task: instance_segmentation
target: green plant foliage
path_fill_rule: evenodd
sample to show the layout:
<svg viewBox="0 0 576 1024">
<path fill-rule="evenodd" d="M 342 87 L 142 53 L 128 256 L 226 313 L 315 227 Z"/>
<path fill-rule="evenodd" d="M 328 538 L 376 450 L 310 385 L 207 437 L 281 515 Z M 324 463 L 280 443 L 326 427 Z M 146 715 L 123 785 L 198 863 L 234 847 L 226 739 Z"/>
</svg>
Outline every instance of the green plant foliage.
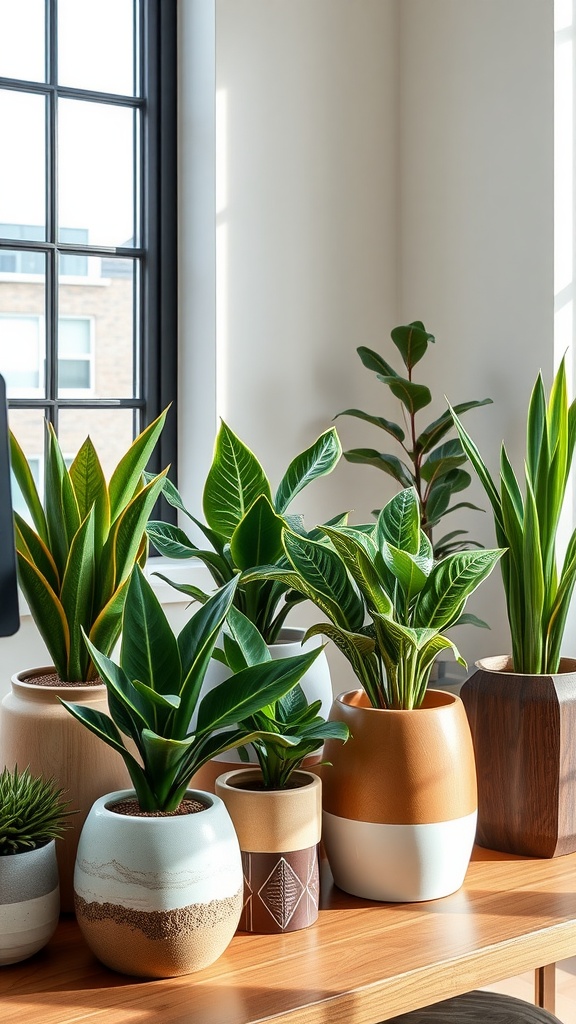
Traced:
<svg viewBox="0 0 576 1024">
<path fill-rule="evenodd" d="M 194 773 L 216 755 L 260 738 L 260 732 L 241 723 L 290 691 L 313 662 L 319 651 L 286 659 L 256 663 L 235 672 L 233 676 L 201 697 L 202 684 L 219 633 L 232 605 L 238 579 L 233 579 L 208 599 L 188 621 L 178 636 L 174 636 L 161 606 L 138 565 L 130 579 L 123 615 L 122 641 L 119 665 L 111 660 L 85 638 L 93 660 L 108 689 L 110 716 L 87 706 L 61 701 L 73 716 L 123 757 L 143 811 L 169 811 L 178 808 Z M 127 749 L 122 735 L 131 738 L 138 756 Z M 275 735 L 276 742 L 292 745 L 292 738 Z"/>
<path fill-rule="evenodd" d="M 568 403 L 565 364 L 562 360 L 552 386 L 548 403 L 541 374 L 539 374 L 532 392 L 528 410 L 524 494 L 512 468 L 504 444 L 501 448 L 499 489 L 491 476 L 478 449 L 459 421 L 456 407 L 452 413 L 463 447 L 485 490 L 493 510 L 497 542 L 507 548 L 501 566 L 511 634 L 514 671 L 532 674 L 553 673 L 558 671 L 565 624 L 576 580 L 576 529 L 572 535 L 561 566 L 558 557 L 557 532 L 576 441 L 576 402 Z"/>
<path fill-rule="evenodd" d="M 301 767 L 306 757 L 320 749 L 328 737 L 345 741 L 350 733 L 345 723 L 327 721 L 319 715 L 321 700 L 309 704 L 301 686 L 297 684 L 290 691 L 246 718 L 242 724 L 252 732 L 259 732 L 261 736 L 252 742 L 262 773 L 264 788 L 269 789 L 281 789 L 289 786 L 291 774 Z M 232 607 L 228 620 L 229 635 L 225 636 L 225 652 L 227 664 L 236 672 L 253 665 L 271 661 L 271 655 L 256 627 L 236 609 Z M 290 737 L 291 745 L 286 745 L 285 737 Z"/>
<path fill-rule="evenodd" d="M 266 566 L 243 576 L 246 581 L 262 578 L 283 580 L 318 606 L 331 620 L 309 628 L 307 636 L 325 634 L 347 657 L 374 708 L 417 709 L 423 700 L 433 662 L 440 652 L 450 648 L 459 662 L 465 664 L 453 642 L 441 634 L 443 630 L 473 619 L 463 613 L 467 599 L 489 574 L 503 552 L 499 550 L 471 550 L 455 552 L 435 562 L 430 541 L 422 528 L 420 504 L 415 488 L 407 488 L 395 495 L 380 513 L 373 527 L 322 527 L 330 545 L 318 544 L 284 529 L 283 543 L 288 569 Z M 332 557 L 323 562 L 323 573 L 318 572 L 319 547 L 331 552 Z"/>
<path fill-rule="evenodd" d="M 242 571 L 264 564 L 283 565 L 282 530 L 286 525 L 311 538 L 319 536 L 317 530 L 307 535 L 300 518 L 287 515 L 287 510 L 296 496 L 312 481 L 331 472 L 340 458 L 341 448 L 335 428 L 325 431 L 308 449 L 293 458 L 272 497 L 272 488 L 259 460 L 223 421 L 216 439 L 213 461 L 206 480 L 203 495 L 203 506 L 206 522 L 201 524 L 185 507 L 177 490 L 167 479 L 164 483 L 164 494 L 168 502 L 184 513 L 199 529 L 207 540 L 208 547 L 197 547 L 182 529 L 156 520 L 147 525 L 148 536 L 161 554 L 174 558 L 198 558 L 207 566 L 217 586 L 221 586 Z M 292 606 L 303 598 L 281 582 L 260 580 L 238 586 L 233 605 L 248 617 L 269 644 L 274 642 Z M 182 585 L 176 588 L 201 602 L 208 596 L 193 586 Z M 160 578 L 177 586 L 164 576 Z"/>
<path fill-rule="evenodd" d="M 430 405 L 432 398 L 429 388 L 413 381 L 413 369 L 426 353 L 429 344 L 435 342 L 434 336 L 427 332 L 421 320 L 392 329 L 391 337 L 402 358 L 406 371 L 406 377 L 401 376 L 375 351 L 361 345 L 357 350 L 364 366 L 376 374 L 378 380 L 386 385 L 401 405 L 403 425 L 380 416 L 369 414 L 358 409 L 347 409 L 336 415 L 355 417 L 376 427 L 393 437 L 403 450 L 403 458 L 370 448 L 358 448 L 344 451 L 344 456 L 349 462 L 373 466 L 393 477 L 403 489 L 413 485 L 418 495 L 422 511 L 422 528 L 431 541 L 435 529 L 447 513 L 463 508 L 480 509 L 466 500 L 450 505 L 454 496 L 468 487 L 471 481 L 470 475 L 460 467 L 466 462 L 466 455 L 458 439 L 444 440 L 453 425 L 449 410 L 422 429 L 416 427 L 416 417 L 418 412 Z M 466 537 L 467 530 L 453 530 L 433 542 L 435 556 L 438 560 L 453 551 L 482 546 Z M 461 414 L 471 409 L 491 403 L 491 399 L 457 404 L 455 411 Z"/>
<path fill-rule="evenodd" d="M 30 514 L 32 526 L 19 513 L 14 513 L 19 580 L 33 617 L 53 660 L 56 670 L 63 681 L 91 681 L 97 674 L 81 635 L 82 626 L 94 644 L 108 655 L 119 636 L 122 612 L 130 575 L 135 563 L 144 565 L 148 548 L 145 526 L 154 505 L 162 490 L 165 472 L 143 481 L 143 472 L 161 432 L 166 416 L 166 411 L 139 435 L 120 461 L 107 484 L 95 449 L 88 436 L 68 470 L 53 427 L 46 423 L 45 478 L 45 499 L 43 507 L 25 456 L 15 437 L 11 433 L 11 456 L 12 468 Z"/>
<path fill-rule="evenodd" d="M 68 802 L 63 799 L 63 790 L 57 788 L 53 780 L 32 776 L 28 768 L 19 773 L 17 766 L 12 771 L 5 767 L 0 774 L 0 856 L 22 853 L 43 846 L 53 839 L 60 839 L 68 825 L 65 818 L 76 812 L 68 809 Z"/>
</svg>

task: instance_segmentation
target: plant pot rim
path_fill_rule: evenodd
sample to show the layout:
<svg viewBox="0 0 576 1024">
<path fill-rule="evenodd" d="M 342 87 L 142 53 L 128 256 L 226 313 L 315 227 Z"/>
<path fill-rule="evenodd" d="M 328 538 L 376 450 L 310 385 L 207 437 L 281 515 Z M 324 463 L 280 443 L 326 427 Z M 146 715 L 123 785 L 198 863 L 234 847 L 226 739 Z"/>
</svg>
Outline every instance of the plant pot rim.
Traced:
<svg viewBox="0 0 576 1024">
<path fill-rule="evenodd" d="M 31 849 L 23 850 L 10 854 L 0 854 L 0 865 L 4 862 L 12 862 L 24 856 L 32 857 L 44 851 L 53 844 L 54 847 L 57 841 L 53 838 L 48 840 L 44 843 Z"/>
<path fill-rule="evenodd" d="M 408 709 L 390 709 L 374 708 L 370 703 L 367 695 L 363 688 L 341 692 L 334 700 L 350 708 L 369 713 L 381 714 L 404 715 L 437 713 L 451 708 L 461 702 L 461 698 L 457 694 L 440 689 L 428 688 L 424 699 L 426 703 L 418 708 Z"/>
<path fill-rule="evenodd" d="M 23 691 L 38 693 L 42 691 L 53 692 L 61 690 L 65 691 L 68 695 L 72 694 L 75 690 L 84 695 L 93 693 L 102 694 L 106 689 L 105 682 L 80 682 L 82 681 L 52 683 L 39 685 L 32 681 L 38 676 L 57 674 L 55 666 L 49 665 L 20 670 L 12 675 L 11 682 L 13 687 Z"/>
<path fill-rule="evenodd" d="M 121 822 L 128 822 L 135 827 L 164 827 L 183 828 L 182 824 L 197 816 L 196 814 L 148 816 L 144 815 L 133 815 L 115 812 L 109 806 L 127 800 L 137 799 L 137 794 L 133 788 L 108 792 L 97 799 L 92 806 L 92 811 L 106 818 Z M 205 791 L 190 789 L 186 791 L 185 798 L 195 800 L 204 804 L 206 811 L 210 811 L 221 802 L 218 797 Z M 179 823 L 172 826 L 166 826 L 165 822 Z"/>
<path fill-rule="evenodd" d="M 256 766 L 252 767 L 248 766 L 226 772 L 219 776 L 216 781 L 223 789 L 231 789 L 237 792 L 244 790 L 253 795 L 278 799 L 287 799 L 304 790 L 308 792 L 312 788 L 321 786 L 321 780 L 317 775 L 304 769 L 298 769 L 292 774 L 291 778 L 301 778 L 305 780 L 302 785 L 285 787 L 280 789 L 268 789 L 256 790 L 244 787 L 239 784 L 234 785 L 232 780 L 242 777 L 249 781 L 254 781 L 263 778 L 260 768 Z"/>
<path fill-rule="evenodd" d="M 512 656 L 507 654 L 505 655 L 496 655 L 486 657 L 475 662 L 475 666 L 478 670 L 495 674 L 509 676 L 519 678 L 539 678 L 562 675 L 569 675 L 576 672 L 576 658 L 564 657 L 561 658 L 558 672 L 531 673 L 523 672 L 516 672 L 512 670 Z"/>
</svg>

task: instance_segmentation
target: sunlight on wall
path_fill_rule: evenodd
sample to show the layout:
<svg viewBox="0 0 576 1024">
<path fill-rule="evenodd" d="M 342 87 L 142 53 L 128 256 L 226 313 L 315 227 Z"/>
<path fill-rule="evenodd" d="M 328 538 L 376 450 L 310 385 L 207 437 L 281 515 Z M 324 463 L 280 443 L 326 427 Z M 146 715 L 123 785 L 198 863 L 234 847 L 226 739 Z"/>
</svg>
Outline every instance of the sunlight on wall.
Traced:
<svg viewBox="0 0 576 1024">
<path fill-rule="evenodd" d="M 216 95 L 215 117 L 216 121 L 216 137 L 215 141 L 216 157 L 215 165 L 216 181 L 216 410 L 219 417 L 226 419 L 227 409 L 228 370 L 227 365 L 228 331 L 227 275 L 228 271 L 228 228 L 226 217 L 228 202 L 228 155 L 227 151 L 228 123 L 227 96 L 225 90 L 217 90 Z"/>
</svg>

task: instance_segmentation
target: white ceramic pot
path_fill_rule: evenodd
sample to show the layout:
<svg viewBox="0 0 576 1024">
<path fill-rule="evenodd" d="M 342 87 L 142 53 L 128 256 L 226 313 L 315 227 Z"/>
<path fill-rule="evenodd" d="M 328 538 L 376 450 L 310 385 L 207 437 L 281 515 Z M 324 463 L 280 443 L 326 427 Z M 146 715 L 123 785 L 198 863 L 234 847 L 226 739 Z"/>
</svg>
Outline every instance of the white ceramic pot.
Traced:
<svg viewBox="0 0 576 1024">
<path fill-rule="evenodd" d="M 321 706 L 319 713 L 324 719 L 328 717 L 333 701 L 333 694 L 329 667 L 325 651 L 322 651 L 301 679 L 300 684 L 309 703 L 320 700 Z M 299 627 L 285 627 L 281 630 L 277 644 L 267 645 L 272 658 L 276 660 L 292 657 L 302 653 L 308 653 L 322 646 L 324 641 L 318 636 L 312 637 L 302 644 L 306 629 Z M 215 792 L 215 780 L 220 774 L 240 768 L 246 761 L 241 759 L 235 748 L 216 757 L 201 768 L 191 782 L 200 789 L 211 792 Z M 211 690 L 231 675 L 229 669 L 221 663 L 213 659 L 209 665 L 202 688 L 202 695 Z M 306 768 L 318 763 L 323 759 L 321 750 L 306 761 Z M 249 762 L 256 764 L 257 758 L 252 747 L 248 745 L 247 750 Z"/>
<path fill-rule="evenodd" d="M 237 832 L 241 849 L 244 874 L 244 904 L 239 929 L 259 933 L 275 933 L 293 931 L 309 926 L 317 920 L 319 901 L 319 847 L 322 823 L 321 779 L 308 771 L 295 771 L 291 777 L 291 785 L 285 789 L 267 790 L 260 788 L 262 776 L 259 768 L 248 768 L 225 773 L 216 779 L 216 792 L 226 804 Z"/>
<path fill-rule="evenodd" d="M 60 907 L 58 873 L 54 839 L 42 847 L 20 853 L 0 857 L 0 965 L 15 963 L 30 957 L 47 943 L 54 932 L 58 923 Z"/>
<path fill-rule="evenodd" d="M 106 795 L 94 803 L 80 836 L 74 879 L 76 915 L 86 941 L 99 960 L 118 972 L 144 977 L 169 977 L 194 972 L 214 962 L 224 951 L 236 931 L 242 907 L 243 882 L 241 856 L 236 833 L 224 804 L 215 795 L 189 790 L 185 798 L 199 802 L 203 808 L 196 813 L 155 816 L 139 816 L 118 813 L 110 808 L 117 803 L 134 798 L 134 791 L 126 790 Z"/>
</svg>

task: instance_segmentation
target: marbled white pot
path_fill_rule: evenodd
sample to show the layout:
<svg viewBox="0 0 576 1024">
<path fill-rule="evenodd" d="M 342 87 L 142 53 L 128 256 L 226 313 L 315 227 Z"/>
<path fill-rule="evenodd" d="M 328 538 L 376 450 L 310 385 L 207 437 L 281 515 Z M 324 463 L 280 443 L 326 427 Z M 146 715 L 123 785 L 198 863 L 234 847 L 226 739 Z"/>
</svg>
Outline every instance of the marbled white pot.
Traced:
<svg viewBox="0 0 576 1024">
<path fill-rule="evenodd" d="M 28 851 L 0 857 L 0 965 L 15 963 L 30 957 L 47 943 L 54 932 L 58 923 L 60 907 L 58 873 L 54 839 L 44 846 Z"/>
<path fill-rule="evenodd" d="M 236 931 L 242 907 L 242 865 L 237 836 L 224 804 L 215 796 L 190 789 L 185 799 L 203 805 L 197 812 L 176 815 L 142 816 L 118 813 L 110 808 L 135 797 L 133 790 L 113 792 L 95 801 L 80 836 L 74 879 L 76 916 L 88 945 L 101 962 L 119 972 L 144 977 L 169 977 L 195 972 L 213 963 L 224 951 Z"/>
<path fill-rule="evenodd" d="M 314 923 L 318 916 L 319 892 L 319 847 L 322 817 L 321 780 L 311 772 L 297 771 L 292 774 L 290 788 L 275 790 L 261 789 L 262 774 L 258 767 L 224 773 L 216 781 L 216 792 L 226 804 L 239 838 L 244 874 L 244 905 L 239 926 L 240 930 L 258 933 L 280 933 L 301 929 Z"/>
</svg>

